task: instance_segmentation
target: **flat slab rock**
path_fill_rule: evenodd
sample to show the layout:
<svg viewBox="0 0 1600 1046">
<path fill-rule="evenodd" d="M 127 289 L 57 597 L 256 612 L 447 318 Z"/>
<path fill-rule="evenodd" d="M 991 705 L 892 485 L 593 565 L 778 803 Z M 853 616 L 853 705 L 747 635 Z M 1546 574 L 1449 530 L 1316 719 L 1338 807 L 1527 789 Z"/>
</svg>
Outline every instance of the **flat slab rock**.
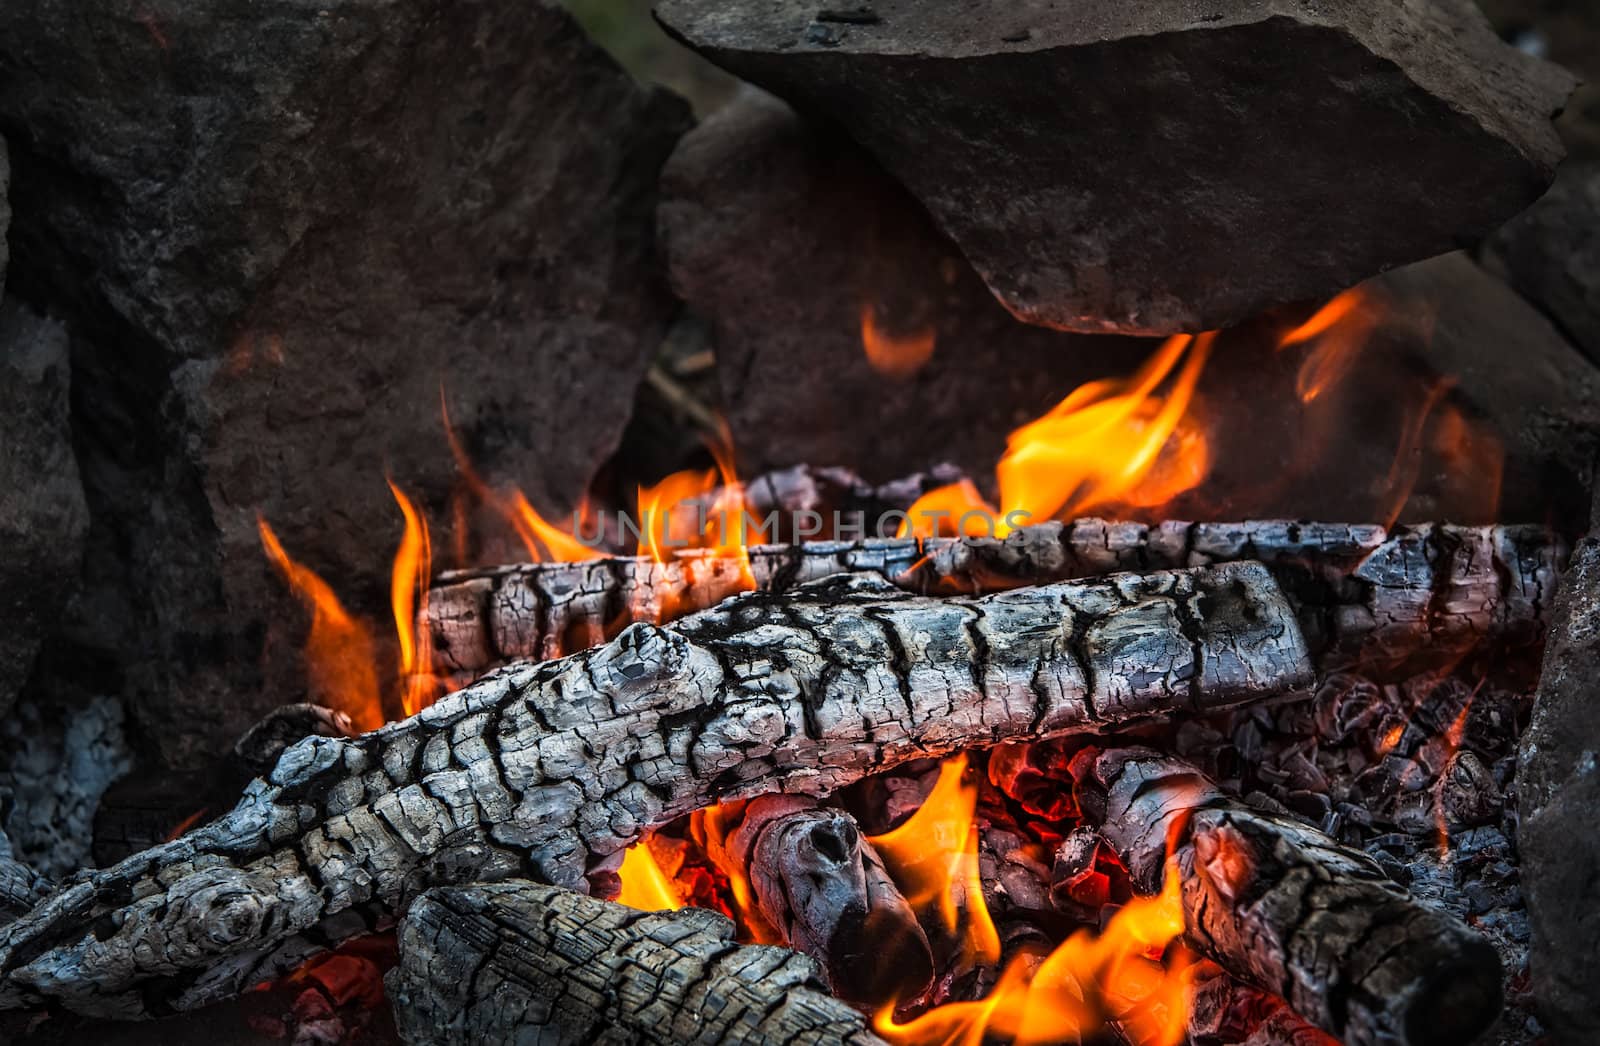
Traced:
<svg viewBox="0 0 1600 1046">
<path fill-rule="evenodd" d="M 201 767 L 271 707 L 304 692 L 299 655 L 307 618 L 262 555 L 257 512 L 276 528 L 287 551 L 329 580 L 355 614 L 388 619 L 386 558 L 403 527 L 384 472 L 439 519 L 458 476 L 439 418 L 441 383 L 462 440 L 490 480 L 516 478 L 547 512 L 575 499 L 621 438 L 638 382 L 676 307 L 652 257 L 655 195 L 660 166 L 690 118 L 682 101 L 638 86 L 554 1 L 329 2 L 22 0 L 0 9 L 0 121 L 12 144 L 12 292 L 74 318 L 75 428 L 93 520 L 89 568 L 98 598 L 83 629 L 107 649 L 94 652 L 122 672 L 137 725 L 169 766 Z"/>
<path fill-rule="evenodd" d="M 1205 6 L 1182 0 L 1129 4 L 1023 4 L 1008 0 L 877 0 L 847 18 L 825 14 L 812 0 L 661 0 L 655 12 L 666 28 L 716 63 L 810 112 L 837 120 L 916 195 L 1007 307 L 1023 320 L 1069 330 L 1156 334 L 1229 326 L 1274 304 L 1322 298 L 1397 264 L 1433 256 L 1479 238 L 1535 200 L 1549 184 L 1563 150 L 1550 121 L 1573 87 L 1571 75 L 1502 44 L 1469 0 L 1394 3 L 1390 0 L 1226 0 Z"/>
</svg>

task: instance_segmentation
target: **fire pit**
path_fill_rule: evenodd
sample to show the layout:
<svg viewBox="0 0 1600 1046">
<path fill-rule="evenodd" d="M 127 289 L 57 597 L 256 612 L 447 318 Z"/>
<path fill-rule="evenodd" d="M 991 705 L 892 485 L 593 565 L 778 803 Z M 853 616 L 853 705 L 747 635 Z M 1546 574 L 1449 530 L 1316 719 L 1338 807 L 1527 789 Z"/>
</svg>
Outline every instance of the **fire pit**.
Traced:
<svg viewBox="0 0 1600 1046">
<path fill-rule="evenodd" d="M 862 6 L 661 0 L 652 14 L 628 4 L 155 2 L 136 8 L 26 0 L 0 15 L 0 125 L 9 157 L 9 261 L 4 308 L 7 624 L 0 678 L 0 1037 L 20 1043 L 800 1043 L 1269 1046 L 1590 1043 L 1600 1034 L 1593 814 L 1600 542 L 1586 533 L 1600 444 L 1595 295 L 1600 196 L 1582 120 L 1553 124 L 1575 83 L 1540 55 L 1554 24 L 1449 0 L 1110 5 L 876 1 Z M 688 89 L 697 107 L 629 76 L 588 31 L 635 67 Z"/>
</svg>

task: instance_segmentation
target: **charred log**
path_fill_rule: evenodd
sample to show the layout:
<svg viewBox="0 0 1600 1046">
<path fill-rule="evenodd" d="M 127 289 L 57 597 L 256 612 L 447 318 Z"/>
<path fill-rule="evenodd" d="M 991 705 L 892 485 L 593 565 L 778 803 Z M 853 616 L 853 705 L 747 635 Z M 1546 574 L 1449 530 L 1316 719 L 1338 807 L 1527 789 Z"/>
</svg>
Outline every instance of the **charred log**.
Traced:
<svg viewBox="0 0 1600 1046">
<path fill-rule="evenodd" d="M 852 816 L 841 810 L 822 807 L 806 796 L 764 796 L 742 803 L 722 804 L 700 821 L 700 840 L 709 858 L 731 879 L 749 883 L 751 909 L 741 913 L 752 926 L 755 939 L 784 945 L 817 959 L 835 996 L 873 1007 L 923 992 L 934 974 L 928 942 L 910 906 Z"/>
<path fill-rule="evenodd" d="M 4 830 L 0 827 L 0 926 L 10 922 L 32 909 L 48 893 L 49 883 L 30 868 L 16 859 Z M 10 794 L 0 790 L 0 826 L 4 825 L 11 803 Z"/>
<path fill-rule="evenodd" d="M 1455 661 L 1484 641 L 1526 646 L 1540 640 L 1565 549 L 1545 527 L 1420 525 L 1387 532 L 1383 527 L 1265 521 L 1230 524 L 1124 524 L 1082 520 L 1022 527 L 1004 539 L 883 539 L 751 547 L 744 559 L 691 549 L 664 563 L 637 556 L 520 566 L 445 575 L 430 595 L 425 616 L 439 674 L 464 682 L 502 662 L 528 657 L 549 658 L 597 644 L 628 622 L 662 620 L 711 605 L 750 586 L 778 592 L 828 575 L 872 571 L 918 593 L 983 592 L 1131 570 L 1174 569 L 1251 559 L 1265 563 L 1282 583 L 1322 669 L 1359 665 L 1370 675 L 1396 679 Z"/>
<path fill-rule="evenodd" d="M 1440 1046 L 1471 1041 L 1499 1015 L 1502 971 L 1494 947 L 1455 918 L 1416 902 L 1368 856 L 1340 845 L 1307 824 L 1259 810 L 1220 791 L 1196 769 L 1179 759 L 1136 748 L 1099 751 L 1090 747 L 1073 759 L 1076 796 L 1085 816 L 1117 854 L 1140 890 L 1154 893 L 1161 884 L 1170 844 L 1181 879 L 1187 941 L 1236 977 L 1283 997 L 1302 1016 L 1350 1045 Z"/>
<path fill-rule="evenodd" d="M 417 899 L 399 927 L 400 964 L 387 978 L 399 1029 L 406 1042 L 433 1045 L 515 1041 L 564 1046 L 606 1041 L 717 1046 L 730 1043 L 881 1044 L 861 1015 L 827 994 L 813 961 L 784 948 L 733 943 L 734 925 L 723 916 L 703 909 L 647 914 L 561 889 L 519 881 L 431 890 Z"/>
<path fill-rule="evenodd" d="M 1313 672 L 1298 626 L 1275 581 L 1259 564 L 1241 563 L 941 600 L 917 597 L 869 575 L 827 579 L 781 596 L 753 592 L 664 628 L 638 623 L 611 642 L 568 658 L 496 673 L 407 720 L 354 739 L 313 737 L 292 746 L 232 812 L 193 832 L 66 886 L 0 934 L 0 1009 L 49 1000 L 83 1013 L 139 1018 L 204 1005 L 273 976 L 339 940 L 372 930 L 430 885 L 523 876 L 575 889 L 612 890 L 624 849 L 652 828 L 719 801 L 775 792 L 820 795 L 902 762 L 1005 741 L 1088 731 L 1177 712 L 1204 712 L 1305 691 Z"/>
</svg>

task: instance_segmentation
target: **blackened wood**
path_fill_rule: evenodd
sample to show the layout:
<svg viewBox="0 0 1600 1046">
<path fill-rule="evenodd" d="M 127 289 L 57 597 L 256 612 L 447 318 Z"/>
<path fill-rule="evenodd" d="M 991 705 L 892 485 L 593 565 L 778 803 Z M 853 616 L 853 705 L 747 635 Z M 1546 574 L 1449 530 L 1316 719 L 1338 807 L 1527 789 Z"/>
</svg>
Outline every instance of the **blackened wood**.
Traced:
<svg viewBox="0 0 1600 1046">
<path fill-rule="evenodd" d="M 900 763 L 1004 741 L 1101 730 L 1119 723 L 1226 708 L 1305 691 L 1313 670 L 1293 615 L 1271 575 L 1258 564 L 1238 563 L 939 600 L 912 595 L 873 575 L 835 576 L 782 595 L 750 593 L 665 627 L 635 624 L 609 643 L 570 657 L 496 673 L 411 718 L 355 739 L 310 737 L 288 749 L 268 778 L 253 783 L 238 807 L 209 825 L 66 886 L 0 935 L 0 1009 L 50 1000 L 84 1013 L 136 1017 L 198 1007 L 275 976 L 321 948 L 379 925 L 428 885 L 524 876 L 575 889 L 612 889 L 624 850 L 650 829 L 715 802 L 776 792 L 820 795 Z"/>
<path fill-rule="evenodd" d="M 816 800 L 806 796 L 776 795 L 720 805 L 699 823 L 700 841 L 712 862 L 731 879 L 748 884 L 750 909 L 742 914 L 757 926 L 756 938 L 788 946 L 818 960 L 835 995 L 871 1008 L 916 995 L 925 989 L 934 974 L 929 945 L 914 912 L 853 817 L 843 810 L 819 806 Z"/>
<path fill-rule="evenodd" d="M 1187 941 L 1233 975 L 1284 998 L 1303 1016 L 1349 1045 L 1446 1046 L 1471 1041 L 1497 1017 L 1501 1003 L 1501 964 L 1491 944 L 1451 915 L 1421 905 L 1388 878 L 1370 857 L 1341 845 L 1303 822 L 1264 812 L 1225 794 L 1184 760 L 1139 748 L 1082 751 L 1072 764 L 1080 808 L 1124 863 L 1139 890 L 1153 893 L 1160 887 L 1170 842 L 1182 882 Z"/>
<path fill-rule="evenodd" d="M 881 1044 L 861 1015 L 828 994 L 813 961 L 782 947 L 735 944 L 733 923 L 703 908 L 648 914 L 561 889 L 521 881 L 429 890 L 412 905 L 398 931 L 400 963 L 386 980 L 401 1035 L 409 1044 L 446 1046 L 501 1042 L 537 1042 L 545 1046 L 585 1046 L 598 1042 L 654 1043 L 669 1046 L 782 1043 L 860 1046 Z"/>
<path fill-rule="evenodd" d="M 16 860 L 10 842 L 3 829 L 11 804 L 9 792 L 0 791 L 0 926 L 8 923 L 32 909 L 48 892 L 50 884 L 26 865 Z"/>
<path fill-rule="evenodd" d="M 1455 662 L 1483 642 L 1526 646 L 1541 639 L 1566 548 L 1546 527 L 1421 525 L 1387 530 L 1377 526 L 1267 521 L 1146 525 L 1088 520 L 1023 527 L 1004 539 L 879 539 L 751 547 L 747 574 L 739 558 L 688 549 L 664 564 L 638 556 L 519 566 L 444 575 L 424 611 L 439 674 L 463 682 L 504 661 L 528 657 L 549 658 L 597 644 L 630 620 L 659 621 L 715 603 L 749 585 L 778 592 L 825 575 L 877 571 L 912 592 L 933 593 L 989 591 L 1129 570 L 1169 569 L 1254 559 L 1270 567 L 1293 602 L 1307 639 L 1325 671 L 1356 664 L 1373 678 L 1400 678 Z"/>
</svg>

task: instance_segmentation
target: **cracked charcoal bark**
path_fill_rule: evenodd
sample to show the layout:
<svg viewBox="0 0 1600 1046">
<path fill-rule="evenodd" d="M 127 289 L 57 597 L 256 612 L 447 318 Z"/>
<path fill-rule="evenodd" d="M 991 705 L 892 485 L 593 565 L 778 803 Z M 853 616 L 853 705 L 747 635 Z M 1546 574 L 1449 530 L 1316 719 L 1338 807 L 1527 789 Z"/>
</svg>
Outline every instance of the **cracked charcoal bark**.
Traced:
<svg viewBox="0 0 1600 1046">
<path fill-rule="evenodd" d="M 1084 815 L 1118 855 L 1142 892 L 1159 890 L 1170 836 L 1175 842 L 1189 942 L 1236 977 L 1284 997 L 1298 1013 L 1351 1046 L 1448 1046 L 1471 1041 L 1497 1017 L 1501 1003 L 1501 967 L 1493 946 L 1454 917 L 1421 905 L 1386 877 L 1376 862 L 1298 821 L 1266 813 L 1225 794 L 1188 763 L 1142 748 L 1082 751 L 1071 765 Z"/>
<path fill-rule="evenodd" d="M 742 914 L 754 925 L 755 939 L 784 944 L 818 961 L 834 994 L 871 1009 L 922 993 L 934 976 L 929 943 L 911 907 L 853 817 L 843 810 L 823 807 L 807 796 L 773 795 L 718 806 L 714 816 L 699 822 L 698 836 L 708 857 L 727 877 L 748 883 L 753 910 Z"/>
<path fill-rule="evenodd" d="M 753 547 L 748 552 L 757 587 L 778 591 L 822 576 L 871 570 L 917 592 L 984 591 L 1131 570 L 1177 568 L 1248 559 L 1261 560 L 1279 577 L 1323 670 L 1358 664 L 1369 676 L 1401 678 L 1454 661 L 1486 640 L 1522 646 L 1540 639 L 1566 549 L 1546 527 L 1421 525 L 1396 528 L 1280 521 L 1146 525 L 1088 520 L 1023 527 L 1005 539 L 870 540 Z M 624 557 L 447 574 L 430 594 L 424 614 L 439 674 L 462 684 L 502 661 L 531 657 L 547 659 L 600 642 L 623 621 L 658 621 L 672 607 L 698 608 L 713 605 L 745 584 L 737 559 L 690 551 L 669 563 Z"/>
<path fill-rule="evenodd" d="M 409 719 L 355 739 L 309 738 L 289 748 L 267 779 L 255 782 L 236 809 L 202 828 L 67 885 L 0 934 L 0 1009 L 50 1001 L 85 1014 L 138 1018 L 201 1006 L 273 977 L 334 942 L 379 927 L 426 886 L 520 876 L 578 889 L 613 887 L 624 849 L 652 828 L 716 802 L 778 792 L 818 796 L 903 762 L 1006 741 L 1082 732 L 1167 714 L 1225 708 L 1305 691 L 1314 673 L 1298 627 L 1275 581 L 1260 564 L 1240 563 L 940 600 L 908 594 L 873 574 L 828 578 L 781 595 L 753 592 L 665 627 L 636 624 L 607 644 L 567 658 L 498 672 Z"/>
<path fill-rule="evenodd" d="M 409 1043 L 445 1046 L 510 1041 L 572 1046 L 606 1040 L 686 1046 L 781 1042 L 795 1044 L 882 1046 L 861 1015 L 829 995 L 812 960 L 782 947 L 735 944 L 733 923 L 718 913 L 692 908 L 670 913 L 645 913 L 561 889 L 523 881 L 433 889 L 419 897 L 399 925 L 400 964 L 386 979 L 400 1034 Z"/>
</svg>

